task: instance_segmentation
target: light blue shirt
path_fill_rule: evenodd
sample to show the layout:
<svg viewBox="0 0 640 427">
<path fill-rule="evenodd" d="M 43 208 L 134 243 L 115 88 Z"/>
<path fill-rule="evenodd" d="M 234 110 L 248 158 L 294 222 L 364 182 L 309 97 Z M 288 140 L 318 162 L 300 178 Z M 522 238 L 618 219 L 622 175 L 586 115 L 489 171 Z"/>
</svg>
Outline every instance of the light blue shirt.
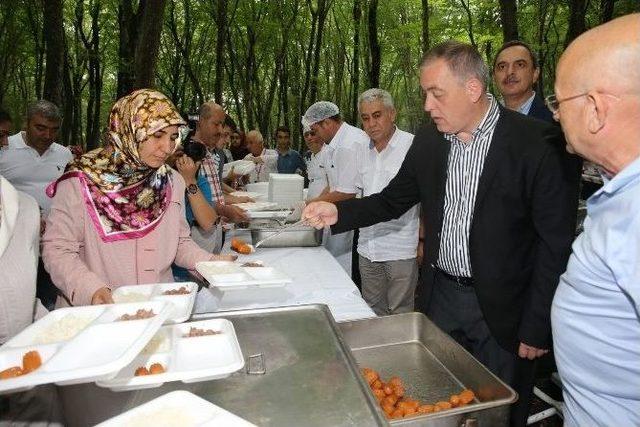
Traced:
<svg viewBox="0 0 640 427">
<path fill-rule="evenodd" d="M 535 91 L 534 91 L 530 98 L 529 98 L 519 107 L 517 111 L 521 113 L 521 114 L 528 115 L 535 97 L 536 95 Z"/>
<path fill-rule="evenodd" d="M 640 426 L 640 157 L 609 181 L 587 201 L 587 217 L 584 224 L 584 231 L 574 242 L 566 271 L 561 277 L 554 299 L 551 311 L 555 356 L 563 387 L 565 405 L 565 426 Z"/>
</svg>

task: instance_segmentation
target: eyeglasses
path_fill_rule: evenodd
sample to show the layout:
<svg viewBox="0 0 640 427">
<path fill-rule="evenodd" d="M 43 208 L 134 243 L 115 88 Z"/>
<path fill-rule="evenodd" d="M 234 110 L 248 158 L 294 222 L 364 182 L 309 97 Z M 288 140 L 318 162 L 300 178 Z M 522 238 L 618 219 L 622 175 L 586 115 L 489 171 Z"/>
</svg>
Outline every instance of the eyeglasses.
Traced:
<svg viewBox="0 0 640 427">
<path fill-rule="evenodd" d="M 545 104 L 553 114 L 556 114 L 558 111 L 561 103 L 567 101 L 579 98 L 588 95 L 588 92 L 587 92 L 572 96 L 562 99 L 557 99 L 555 94 L 550 95 L 545 98 Z"/>
</svg>

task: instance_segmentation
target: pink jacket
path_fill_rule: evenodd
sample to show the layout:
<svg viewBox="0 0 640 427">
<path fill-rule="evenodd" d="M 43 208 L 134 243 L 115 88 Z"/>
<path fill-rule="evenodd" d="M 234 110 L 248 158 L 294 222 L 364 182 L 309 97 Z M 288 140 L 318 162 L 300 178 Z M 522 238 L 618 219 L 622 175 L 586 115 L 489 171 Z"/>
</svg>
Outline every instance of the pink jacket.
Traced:
<svg viewBox="0 0 640 427">
<path fill-rule="evenodd" d="M 50 213 L 47 218 L 46 231 L 43 237 L 42 256 L 44 264 L 54 283 L 63 293 L 67 301 L 59 297 L 57 305 L 89 305 L 95 291 L 104 286 L 115 288 L 126 285 L 173 282 L 171 267 L 172 263 L 188 269 L 194 269 L 195 263 L 211 259 L 212 254 L 203 250 L 191 240 L 189 227 L 185 219 L 184 197 L 185 185 L 183 178 L 176 171 L 172 175 L 172 201 L 162 219 L 155 229 L 142 238 L 105 243 L 99 237 L 84 204 L 78 179 L 70 178 L 59 183 Z"/>
</svg>

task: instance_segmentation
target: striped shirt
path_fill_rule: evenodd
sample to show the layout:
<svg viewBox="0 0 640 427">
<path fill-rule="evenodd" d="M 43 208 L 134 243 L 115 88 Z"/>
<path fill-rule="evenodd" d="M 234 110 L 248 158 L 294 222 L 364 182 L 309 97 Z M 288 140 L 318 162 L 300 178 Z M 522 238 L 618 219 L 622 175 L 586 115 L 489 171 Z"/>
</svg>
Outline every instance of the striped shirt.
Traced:
<svg viewBox="0 0 640 427">
<path fill-rule="evenodd" d="M 478 184 L 481 176 L 485 160 L 500 113 L 498 105 L 493 96 L 488 94 L 490 106 L 487 112 L 477 128 L 472 134 L 472 140 L 467 143 L 462 142 L 455 134 L 444 134 L 445 139 L 451 143 L 448 159 L 443 221 L 437 267 L 453 275 L 468 277 L 472 277 L 469 248 L 469 234 L 472 222 Z"/>
<path fill-rule="evenodd" d="M 207 155 L 202 161 L 199 173 L 207 178 L 210 186 L 213 202 L 216 204 L 224 205 L 224 197 L 218 171 L 218 163 L 213 153 L 209 150 L 207 150 Z"/>
</svg>

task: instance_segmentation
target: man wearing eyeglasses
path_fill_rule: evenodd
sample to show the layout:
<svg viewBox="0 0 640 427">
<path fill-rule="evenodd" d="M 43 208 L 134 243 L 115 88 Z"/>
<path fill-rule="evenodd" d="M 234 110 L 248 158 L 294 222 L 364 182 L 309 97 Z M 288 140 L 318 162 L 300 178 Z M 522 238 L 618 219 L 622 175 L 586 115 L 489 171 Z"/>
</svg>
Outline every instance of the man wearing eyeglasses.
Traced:
<svg viewBox="0 0 640 427">
<path fill-rule="evenodd" d="M 558 62 L 555 85 L 555 95 L 548 97 L 548 105 L 561 125 L 567 141 L 567 149 L 597 164 L 603 175 L 605 185 L 588 199 L 584 230 L 573 245 L 566 271 L 561 277 L 553 302 L 551 315 L 556 362 L 563 385 L 565 426 L 640 426 L 640 14 L 633 14 L 615 20 L 584 33 L 569 46 Z"/>
<path fill-rule="evenodd" d="M 537 59 L 530 47 L 526 43 L 519 41 L 511 41 L 506 43 L 499 49 L 494 61 L 493 70 L 493 79 L 503 99 L 504 106 L 512 110 L 549 122 L 553 122 L 553 116 L 540 96 L 532 89 L 538 80 L 540 72 Z"/>
<path fill-rule="evenodd" d="M 318 101 L 310 106 L 306 111 L 302 121 L 314 132 L 317 139 L 325 144 L 326 153 L 323 166 L 327 175 L 327 186 L 316 200 L 332 202 L 354 198 L 359 191 L 357 187 L 357 164 L 360 147 L 368 143 L 368 137 L 364 131 L 347 123 L 342 119 L 340 111 L 337 105 L 328 101 Z M 353 232 L 337 235 L 331 234 L 325 237 L 324 241 L 327 249 L 336 259 L 347 273 L 351 276 L 352 272 Z"/>
<path fill-rule="evenodd" d="M 307 147 L 309 151 L 305 154 L 305 159 L 309 184 L 308 186 L 307 199 L 313 199 L 319 196 L 328 185 L 328 181 L 327 174 L 324 167 L 324 156 L 326 155 L 325 144 L 317 138 L 314 131 L 307 125 L 303 121 L 303 136 Z"/>
</svg>

